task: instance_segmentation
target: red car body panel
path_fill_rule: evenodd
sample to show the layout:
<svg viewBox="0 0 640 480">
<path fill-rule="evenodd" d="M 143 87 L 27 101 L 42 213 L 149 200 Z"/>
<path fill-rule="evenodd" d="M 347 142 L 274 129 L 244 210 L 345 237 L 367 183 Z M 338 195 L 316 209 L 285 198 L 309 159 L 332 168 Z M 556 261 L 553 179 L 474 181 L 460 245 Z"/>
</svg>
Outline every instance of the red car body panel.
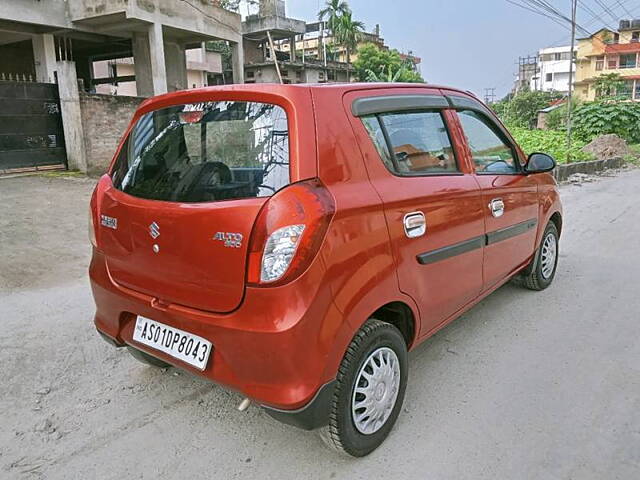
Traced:
<svg viewBox="0 0 640 480">
<path fill-rule="evenodd" d="M 95 226 L 97 243 L 90 267 L 90 280 L 97 308 L 95 319 L 97 329 L 119 345 L 129 344 L 165 361 L 243 393 L 260 404 L 284 410 L 295 410 L 308 404 L 323 385 L 334 380 L 343 355 L 358 328 L 380 308 L 391 303 L 404 306 L 415 324 L 407 344 L 412 348 L 493 291 L 532 260 L 546 224 L 553 218 L 560 223 L 562 212 L 555 182 L 550 174 L 524 175 L 477 175 L 455 109 L 444 109 L 443 113 L 461 174 L 409 178 L 393 176 L 384 166 L 361 120 L 350 113 L 353 99 L 369 96 L 420 95 L 457 95 L 477 102 L 476 98 L 462 91 L 411 85 L 350 84 L 323 86 L 237 85 L 176 92 L 145 101 L 135 115 L 128 132 L 142 114 L 167 106 L 211 100 L 234 100 L 273 103 L 286 109 L 290 135 L 291 183 L 318 177 L 333 199 L 336 210 L 317 254 L 307 269 L 291 282 L 275 287 L 250 286 L 245 282 L 247 247 L 229 253 L 205 240 L 219 229 L 235 228 L 249 239 L 254 220 L 269 198 L 260 198 L 187 205 L 134 198 L 112 187 L 110 175 L 103 176 L 92 198 L 91 209 L 94 220 L 107 211 L 124 226 L 117 232 Z M 215 349 L 203 372 L 133 340 L 133 328 L 137 314 L 211 340 Z M 521 235 L 428 265 L 418 263 L 415 256 L 532 219 L 537 220 L 537 227 Z M 149 249 L 151 240 L 144 229 L 155 218 L 162 218 L 166 231 L 190 229 L 192 241 L 187 244 L 169 241 L 160 248 L 167 251 L 167 263 L 159 267 Z M 401 222 L 407 212 L 422 210 L 428 218 L 427 234 L 419 239 L 408 239 Z M 505 201 L 505 215 L 496 219 L 490 215 L 488 201 L 499 196 Z M 210 259 L 215 258 L 216 276 L 209 276 Z M 206 222 L 207 215 L 215 217 L 217 225 Z M 521 163 L 526 159 L 518 148 Z"/>
</svg>

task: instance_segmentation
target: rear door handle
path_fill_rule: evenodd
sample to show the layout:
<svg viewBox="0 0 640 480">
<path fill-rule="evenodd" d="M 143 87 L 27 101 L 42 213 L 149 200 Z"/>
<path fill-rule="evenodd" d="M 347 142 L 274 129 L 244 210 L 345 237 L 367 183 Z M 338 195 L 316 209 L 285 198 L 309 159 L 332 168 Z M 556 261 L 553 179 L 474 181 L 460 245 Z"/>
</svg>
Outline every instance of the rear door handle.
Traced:
<svg viewBox="0 0 640 480">
<path fill-rule="evenodd" d="M 496 218 L 500 217 L 504 214 L 505 206 L 503 200 L 500 198 L 496 198 L 491 200 L 489 204 L 489 208 L 491 211 L 492 215 Z"/>
<path fill-rule="evenodd" d="M 405 235 L 409 238 L 416 238 L 421 236 L 426 233 L 426 218 L 423 212 L 419 211 L 414 212 L 410 212 L 405 215 L 403 220 Z"/>
</svg>

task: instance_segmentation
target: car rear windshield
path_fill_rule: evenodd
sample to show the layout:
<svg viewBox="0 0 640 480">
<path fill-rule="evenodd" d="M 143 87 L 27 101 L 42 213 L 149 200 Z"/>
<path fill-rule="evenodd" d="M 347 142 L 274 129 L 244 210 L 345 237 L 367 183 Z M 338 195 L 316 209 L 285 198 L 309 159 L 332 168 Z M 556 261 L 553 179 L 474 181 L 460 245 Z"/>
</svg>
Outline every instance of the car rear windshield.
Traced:
<svg viewBox="0 0 640 480">
<path fill-rule="evenodd" d="M 138 120 L 122 149 L 114 167 L 112 178 L 115 187 L 135 197 L 174 202 L 206 202 L 269 196 L 289 183 L 289 141 L 286 112 L 277 105 L 251 102 L 217 101 L 178 105 L 149 112 Z"/>
</svg>

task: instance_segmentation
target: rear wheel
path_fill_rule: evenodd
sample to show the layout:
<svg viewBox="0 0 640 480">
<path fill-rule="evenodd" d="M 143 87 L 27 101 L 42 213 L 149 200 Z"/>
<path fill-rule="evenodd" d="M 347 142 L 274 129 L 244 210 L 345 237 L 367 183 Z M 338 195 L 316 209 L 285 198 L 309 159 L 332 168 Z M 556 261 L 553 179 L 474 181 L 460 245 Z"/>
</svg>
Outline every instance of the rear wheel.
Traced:
<svg viewBox="0 0 640 480">
<path fill-rule="evenodd" d="M 126 346 L 130 354 L 139 361 L 148 365 L 161 368 L 169 368 L 171 365 L 155 357 L 144 352 L 129 346 Z"/>
<path fill-rule="evenodd" d="M 528 273 L 522 274 L 515 278 L 517 283 L 529 289 L 538 291 L 547 288 L 552 282 L 555 276 L 558 259 L 559 245 L 559 238 L 557 228 L 553 222 L 549 222 L 543 234 L 541 243 L 536 254 L 533 264 L 530 268 Z"/>
<path fill-rule="evenodd" d="M 329 424 L 321 430 L 321 436 L 327 445 L 340 452 L 357 457 L 365 456 L 377 448 L 385 439 L 394 425 L 403 403 L 407 379 L 407 349 L 403 336 L 396 327 L 375 319 L 369 319 L 358 332 L 349 346 L 340 366 L 330 409 L 330 417 Z"/>
</svg>

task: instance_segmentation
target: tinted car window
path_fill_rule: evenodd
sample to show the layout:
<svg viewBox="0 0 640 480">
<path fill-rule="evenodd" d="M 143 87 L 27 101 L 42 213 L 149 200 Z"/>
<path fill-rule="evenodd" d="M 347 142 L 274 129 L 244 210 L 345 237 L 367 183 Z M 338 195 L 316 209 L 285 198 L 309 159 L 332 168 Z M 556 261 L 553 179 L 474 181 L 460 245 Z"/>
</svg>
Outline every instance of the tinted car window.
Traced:
<svg viewBox="0 0 640 480">
<path fill-rule="evenodd" d="M 181 105 L 157 110 L 146 114 L 140 118 L 134 127 L 116 162 L 112 178 L 115 187 L 131 195 L 143 198 L 179 202 L 203 202 L 269 196 L 289 183 L 289 139 L 286 113 L 281 107 L 269 104 L 246 102 L 221 101 Z"/>
<path fill-rule="evenodd" d="M 512 174 L 518 171 L 514 158 L 513 148 L 503 141 L 500 137 L 489 125 L 483 116 L 473 111 L 459 111 L 458 115 L 469 146 L 476 169 L 477 173 L 506 174 Z"/>
<path fill-rule="evenodd" d="M 402 175 L 421 175 L 447 173 L 456 173 L 458 169 L 446 126 L 440 112 L 413 112 L 411 113 L 393 113 L 364 118 L 365 125 L 385 164 L 393 172 Z"/>
</svg>

